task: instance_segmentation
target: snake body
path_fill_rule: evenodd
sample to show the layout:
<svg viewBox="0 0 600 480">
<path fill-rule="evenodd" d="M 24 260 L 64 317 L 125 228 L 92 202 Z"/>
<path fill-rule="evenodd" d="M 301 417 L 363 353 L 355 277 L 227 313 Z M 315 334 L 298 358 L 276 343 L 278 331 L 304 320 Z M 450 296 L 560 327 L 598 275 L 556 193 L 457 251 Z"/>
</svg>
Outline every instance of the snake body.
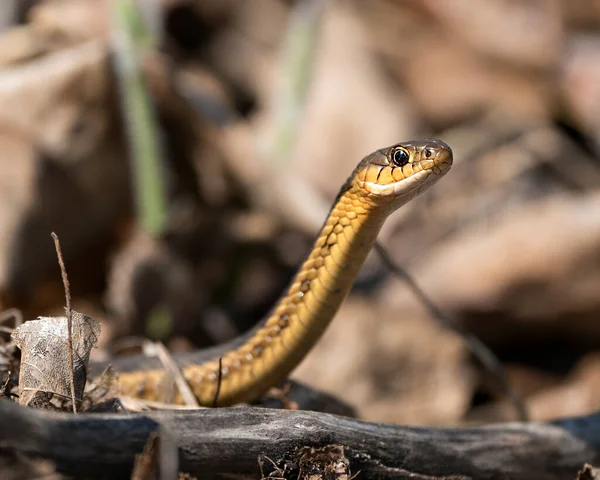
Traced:
<svg viewBox="0 0 600 480">
<path fill-rule="evenodd" d="M 341 189 L 307 259 L 298 271 L 287 290 L 264 321 L 248 334 L 222 347 L 205 352 L 206 360 L 200 361 L 198 355 L 190 357 L 191 363 L 182 367 L 182 373 L 201 405 L 210 406 L 214 404 L 218 388 L 217 404 L 223 406 L 254 400 L 272 386 L 285 379 L 319 339 L 348 293 L 387 216 L 433 184 L 448 171 L 452 163 L 452 152 L 446 144 L 437 139 L 401 143 L 372 153 L 362 160 Z M 126 371 L 121 367 L 120 380 L 121 394 L 148 399 L 155 399 L 165 373 L 160 369 Z"/>
</svg>

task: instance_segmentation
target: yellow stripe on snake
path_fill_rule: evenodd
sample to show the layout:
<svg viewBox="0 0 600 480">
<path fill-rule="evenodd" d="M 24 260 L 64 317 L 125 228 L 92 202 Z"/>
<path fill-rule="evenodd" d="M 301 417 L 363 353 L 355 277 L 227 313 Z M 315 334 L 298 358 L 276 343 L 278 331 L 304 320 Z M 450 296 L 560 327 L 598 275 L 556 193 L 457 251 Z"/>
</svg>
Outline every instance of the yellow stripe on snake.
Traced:
<svg viewBox="0 0 600 480">
<path fill-rule="evenodd" d="M 429 139 L 401 143 L 372 153 L 361 161 L 340 191 L 308 257 L 268 317 L 249 333 L 223 346 L 189 355 L 188 364 L 181 367 L 183 374 L 201 406 L 212 406 L 219 387 L 218 406 L 225 406 L 254 400 L 271 387 L 284 380 L 301 361 L 322 335 L 349 291 L 386 218 L 393 212 L 435 183 L 449 170 L 452 164 L 452 151 L 446 144 L 438 140 Z M 116 366 L 120 373 L 121 394 L 146 399 L 155 399 L 165 372 L 160 369 L 123 371 L 125 363 L 117 361 Z M 175 402 L 182 402 L 178 394 Z"/>
</svg>

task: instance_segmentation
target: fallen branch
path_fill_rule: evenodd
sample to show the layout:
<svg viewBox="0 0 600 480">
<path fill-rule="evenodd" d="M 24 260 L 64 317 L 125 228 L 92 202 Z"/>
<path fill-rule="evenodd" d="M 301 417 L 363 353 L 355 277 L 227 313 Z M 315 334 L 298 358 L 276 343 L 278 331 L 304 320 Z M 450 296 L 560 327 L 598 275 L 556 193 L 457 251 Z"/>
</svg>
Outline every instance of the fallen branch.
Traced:
<svg viewBox="0 0 600 480">
<path fill-rule="evenodd" d="M 481 480 L 502 478 L 536 480 L 573 479 L 585 463 L 600 464 L 600 414 L 543 424 L 518 423 L 474 428 L 451 428 L 445 429 L 374 424 L 332 415 L 303 411 L 286 411 L 247 407 L 179 412 L 153 412 L 129 415 L 105 414 L 85 414 L 75 415 L 37 411 L 19 406 L 8 401 L 0 401 L 0 451 L 37 456 L 54 461 L 60 473 L 89 478 L 129 478 L 135 454 L 142 452 L 151 432 L 158 432 L 179 447 L 180 470 L 202 478 L 260 479 L 259 457 L 270 459 L 262 465 L 266 476 L 274 467 L 271 461 L 294 479 L 306 450 L 301 447 L 327 448 L 343 452 L 353 473 L 360 471 L 359 478 L 463 479 L 470 478 Z"/>
</svg>

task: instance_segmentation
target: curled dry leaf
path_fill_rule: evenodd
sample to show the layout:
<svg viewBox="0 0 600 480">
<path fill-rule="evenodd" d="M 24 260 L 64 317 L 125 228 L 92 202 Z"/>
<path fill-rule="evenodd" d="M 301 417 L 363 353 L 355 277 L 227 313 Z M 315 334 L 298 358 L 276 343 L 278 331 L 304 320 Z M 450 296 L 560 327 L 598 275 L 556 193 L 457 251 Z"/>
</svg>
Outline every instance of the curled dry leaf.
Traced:
<svg viewBox="0 0 600 480">
<path fill-rule="evenodd" d="M 577 480 L 595 480 L 600 479 L 600 469 L 596 468 L 589 464 L 585 464 L 582 470 L 578 472 Z"/>
<path fill-rule="evenodd" d="M 71 398 L 69 363 L 68 333 L 66 317 L 40 317 L 39 319 L 27 322 L 15 330 L 12 335 L 17 345 L 22 351 L 21 367 L 19 381 L 20 404 L 31 405 L 41 399 L 50 399 L 54 394 L 67 399 Z M 73 375 L 76 399 L 81 400 L 86 381 L 86 371 L 91 349 L 97 342 L 100 331 L 100 323 L 87 316 L 73 311 L 72 326 L 73 358 Z"/>
<path fill-rule="evenodd" d="M 154 432 L 149 438 L 142 453 L 136 456 L 134 469 L 131 476 L 132 480 L 155 479 L 160 478 L 160 437 Z"/>
<path fill-rule="evenodd" d="M 142 453 L 136 456 L 134 469 L 131 475 L 131 480 L 143 480 L 167 478 L 192 478 L 183 474 L 178 474 L 178 467 L 179 459 L 176 445 L 163 428 L 158 432 L 154 432 L 149 437 Z"/>
</svg>

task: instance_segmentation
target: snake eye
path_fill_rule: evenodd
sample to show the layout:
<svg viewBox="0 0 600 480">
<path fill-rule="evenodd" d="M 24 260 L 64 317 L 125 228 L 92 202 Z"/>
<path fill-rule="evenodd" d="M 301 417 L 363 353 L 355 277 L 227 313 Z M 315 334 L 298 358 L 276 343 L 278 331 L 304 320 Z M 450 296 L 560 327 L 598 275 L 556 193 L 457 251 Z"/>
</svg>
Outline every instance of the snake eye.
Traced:
<svg viewBox="0 0 600 480">
<path fill-rule="evenodd" d="M 402 166 L 408 163 L 409 157 L 409 153 L 404 149 L 400 148 L 396 150 L 395 150 L 393 154 L 393 159 L 394 163 L 398 166 Z"/>
</svg>

